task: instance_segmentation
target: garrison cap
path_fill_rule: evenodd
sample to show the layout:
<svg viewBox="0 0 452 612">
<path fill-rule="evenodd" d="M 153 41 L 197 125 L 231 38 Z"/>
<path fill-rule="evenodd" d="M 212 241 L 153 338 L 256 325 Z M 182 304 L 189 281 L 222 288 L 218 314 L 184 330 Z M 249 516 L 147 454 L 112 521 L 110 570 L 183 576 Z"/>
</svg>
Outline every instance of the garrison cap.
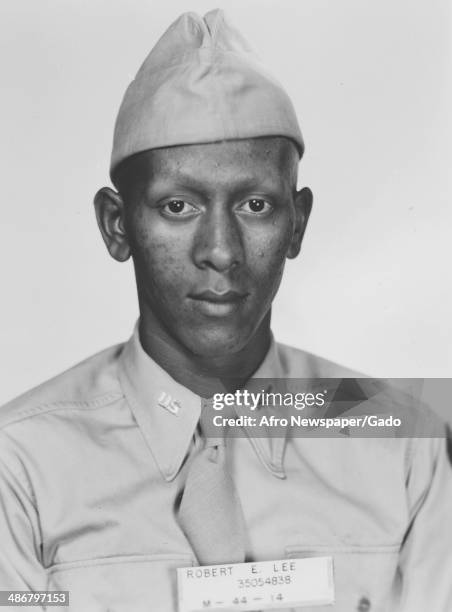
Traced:
<svg viewBox="0 0 452 612">
<path fill-rule="evenodd" d="M 304 149 L 303 139 L 292 103 L 284 89 L 265 69 L 251 50 L 245 39 L 225 18 L 223 11 L 216 9 L 206 14 L 204 18 L 192 12 L 182 14 L 165 32 L 150 52 L 124 95 L 116 121 L 110 169 L 111 176 L 120 162 L 137 153 L 156 148 L 267 136 L 284 136 L 293 140 L 301 157 Z"/>
</svg>

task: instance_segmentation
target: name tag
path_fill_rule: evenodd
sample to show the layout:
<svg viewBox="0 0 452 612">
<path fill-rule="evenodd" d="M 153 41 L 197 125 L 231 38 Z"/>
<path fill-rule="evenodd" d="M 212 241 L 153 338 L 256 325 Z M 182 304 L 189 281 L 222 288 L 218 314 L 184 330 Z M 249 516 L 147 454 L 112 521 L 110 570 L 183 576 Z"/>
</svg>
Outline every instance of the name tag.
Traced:
<svg viewBox="0 0 452 612">
<path fill-rule="evenodd" d="M 205 566 L 177 569 L 179 612 L 230 611 L 251 611 L 334 604 L 333 557 L 315 557 L 313 558 Z"/>
</svg>

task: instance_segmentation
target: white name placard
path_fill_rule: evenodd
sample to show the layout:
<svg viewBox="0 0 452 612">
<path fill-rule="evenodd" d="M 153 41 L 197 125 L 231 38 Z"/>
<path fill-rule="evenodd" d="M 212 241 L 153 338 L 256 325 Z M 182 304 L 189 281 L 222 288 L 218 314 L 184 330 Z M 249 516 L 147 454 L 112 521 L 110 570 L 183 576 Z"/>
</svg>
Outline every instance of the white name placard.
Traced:
<svg viewBox="0 0 452 612">
<path fill-rule="evenodd" d="M 249 611 L 290 608 L 307 606 L 326 605 L 334 603 L 333 561 L 331 557 L 316 557 L 301 559 L 287 559 L 283 560 L 182 568 L 177 569 L 179 612 L 230 611 Z"/>
</svg>

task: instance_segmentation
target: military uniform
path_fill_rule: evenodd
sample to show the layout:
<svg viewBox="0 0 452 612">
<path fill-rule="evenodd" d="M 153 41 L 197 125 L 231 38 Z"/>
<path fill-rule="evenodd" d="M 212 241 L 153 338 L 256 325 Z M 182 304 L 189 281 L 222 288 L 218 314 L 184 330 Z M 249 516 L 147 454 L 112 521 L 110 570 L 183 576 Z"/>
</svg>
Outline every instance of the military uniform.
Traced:
<svg viewBox="0 0 452 612">
<path fill-rule="evenodd" d="M 1 409 L 0 458 L 0 589 L 69 589 L 72 611 L 176 611 L 175 568 L 197 564 L 195 553 L 180 527 L 174 511 L 186 479 L 188 458 L 197 453 L 201 443 L 196 428 L 201 406 L 200 398 L 173 380 L 143 351 L 136 331 L 129 341 L 92 357 Z M 336 604 L 322 609 L 346 612 L 353 610 L 394 610 L 447 612 L 452 602 L 450 571 L 451 564 L 450 519 L 452 480 L 442 439 L 363 439 L 343 436 L 338 438 L 228 439 L 229 468 L 241 500 L 248 536 L 247 557 L 256 561 L 332 555 L 335 569 Z M 274 343 L 255 376 L 259 378 L 342 377 L 351 373 L 309 353 Z"/>
</svg>

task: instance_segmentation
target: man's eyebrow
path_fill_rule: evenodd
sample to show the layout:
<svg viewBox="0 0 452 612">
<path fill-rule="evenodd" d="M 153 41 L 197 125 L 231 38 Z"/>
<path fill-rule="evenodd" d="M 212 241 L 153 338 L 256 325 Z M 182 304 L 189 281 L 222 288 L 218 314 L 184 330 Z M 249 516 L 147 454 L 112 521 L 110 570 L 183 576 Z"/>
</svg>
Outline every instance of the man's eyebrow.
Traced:
<svg viewBox="0 0 452 612">
<path fill-rule="evenodd" d="M 219 178 L 215 183 L 215 187 L 223 186 L 228 189 L 234 194 L 256 190 L 272 193 L 278 191 L 283 186 L 283 182 L 280 178 L 277 182 L 267 176 L 260 176 L 244 175 L 237 177 L 229 177 Z M 159 192 L 169 190 L 187 189 L 200 195 L 204 195 L 210 191 L 212 187 L 212 183 L 207 183 L 203 180 L 190 174 L 179 171 L 175 177 L 168 178 L 161 176 L 152 181 L 149 187 L 149 191 Z"/>
</svg>

